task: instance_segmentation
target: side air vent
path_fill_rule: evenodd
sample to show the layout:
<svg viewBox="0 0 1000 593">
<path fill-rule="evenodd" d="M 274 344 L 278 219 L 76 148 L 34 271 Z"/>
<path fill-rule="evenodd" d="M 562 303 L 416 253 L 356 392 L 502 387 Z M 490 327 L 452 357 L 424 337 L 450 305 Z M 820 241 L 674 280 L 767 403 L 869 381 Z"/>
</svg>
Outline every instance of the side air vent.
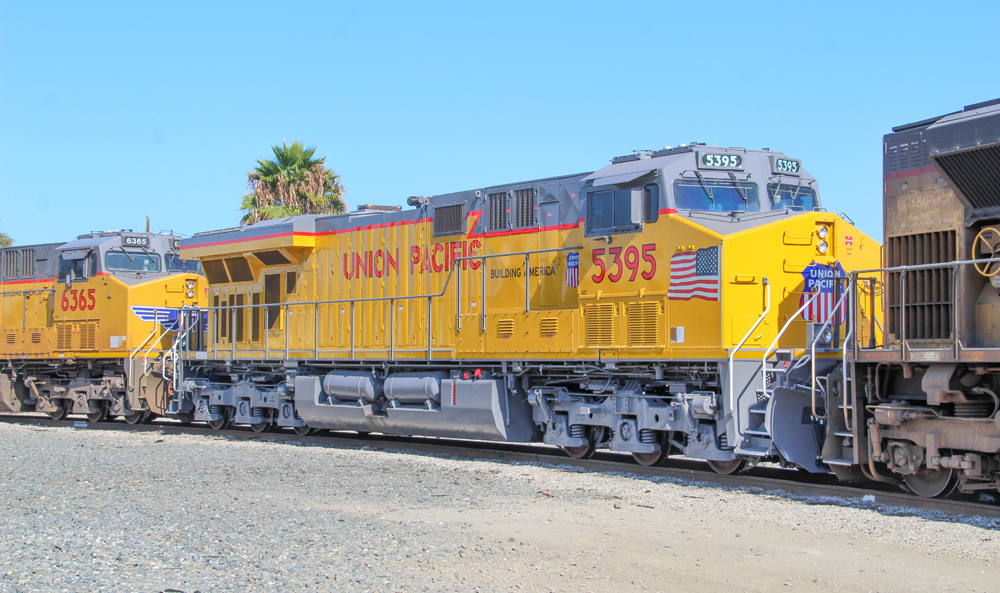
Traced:
<svg viewBox="0 0 1000 593">
<path fill-rule="evenodd" d="M 655 302 L 634 302 L 627 305 L 629 344 L 635 346 L 653 346 L 657 344 L 659 336 L 658 325 L 659 304 Z"/>
<path fill-rule="evenodd" d="M 950 269 L 932 269 L 928 270 L 909 270 L 906 275 L 905 286 L 900 286 L 900 272 L 891 272 L 886 279 L 887 308 L 885 333 L 897 340 L 902 339 L 901 305 L 905 305 L 906 340 L 942 340 L 950 338 L 952 331 L 953 308 L 952 299 L 952 278 Z M 942 231 L 894 237 L 889 238 L 885 248 L 888 267 L 925 265 L 950 262 L 956 260 L 956 231 Z"/>
<path fill-rule="evenodd" d="M 615 305 L 611 303 L 606 304 L 587 304 L 584 311 L 585 321 L 585 340 L 586 344 L 592 346 L 611 345 L 613 340 L 613 334 Z"/>
<path fill-rule="evenodd" d="M 31 338 L 31 343 L 34 344 L 40 344 L 41 342 L 41 333 L 39 332 L 33 332 Z"/>
<path fill-rule="evenodd" d="M 80 350 L 96 350 L 96 337 L 97 323 L 83 323 L 79 325 L 80 333 Z"/>
<path fill-rule="evenodd" d="M 7 335 L 6 333 L 6 341 L 7 345 L 11 345 L 15 344 L 16 339 L 16 335 L 12 333 L 8 333 Z"/>
<path fill-rule="evenodd" d="M 966 203 L 972 208 L 971 218 L 977 218 L 989 215 L 1000 214 L 1000 143 L 961 151 L 941 154 L 934 157 L 937 167 L 945 173 Z"/>
<path fill-rule="evenodd" d="M 535 192 L 533 188 L 523 189 L 515 190 L 512 200 L 511 218 L 512 228 L 521 228 L 530 227 L 535 225 L 534 207 L 535 197 Z"/>
<path fill-rule="evenodd" d="M 66 323 L 57 325 L 57 350 L 72 350 L 72 341 L 73 329 L 72 324 Z"/>
<path fill-rule="evenodd" d="M 498 337 L 503 338 L 510 338 L 514 331 L 514 319 L 502 319 L 497 321 L 497 333 Z"/>
<path fill-rule="evenodd" d="M 465 223 L 464 204 L 456 204 L 449 206 L 443 206 L 434 208 L 434 212 L 433 227 L 435 236 L 447 235 L 465 232 Z"/>
<path fill-rule="evenodd" d="M 543 318 L 540 323 L 540 332 L 543 337 L 552 337 L 558 333 L 559 323 L 558 318 Z"/>
<path fill-rule="evenodd" d="M 505 192 L 487 194 L 487 201 L 487 231 L 506 230 L 508 226 L 507 193 Z"/>
</svg>

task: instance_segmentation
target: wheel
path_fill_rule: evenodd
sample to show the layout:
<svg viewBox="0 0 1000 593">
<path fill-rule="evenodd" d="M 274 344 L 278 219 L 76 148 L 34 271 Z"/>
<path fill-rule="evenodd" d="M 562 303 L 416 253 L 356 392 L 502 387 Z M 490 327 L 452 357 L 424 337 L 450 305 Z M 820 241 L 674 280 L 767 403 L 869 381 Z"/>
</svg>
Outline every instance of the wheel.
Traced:
<svg viewBox="0 0 1000 593">
<path fill-rule="evenodd" d="M 140 410 L 141 411 L 131 411 L 123 416 L 126 422 L 133 425 L 141 423 L 145 418 L 148 412 Z"/>
<path fill-rule="evenodd" d="M 252 430 L 257 433 L 261 433 L 266 432 L 272 428 L 273 424 L 271 421 L 266 421 L 248 425 Z"/>
<path fill-rule="evenodd" d="M 736 459 L 738 460 L 722 461 L 708 460 L 707 462 L 713 471 L 719 474 L 728 475 L 741 471 L 747 466 L 747 461 L 742 459 Z"/>
<path fill-rule="evenodd" d="M 588 428 L 587 434 L 590 442 L 587 445 L 572 447 L 561 446 L 560 448 L 570 457 L 574 459 L 590 459 L 596 451 L 599 442 L 603 436 L 603 429 L 599 431 L 593 428 Z"/>
<path fill-rule="evenodd" d="M 958 473 L 951 468 L 923 472 L 917 474 L 903 475 L 903 481 L 907 489 L 919 496 L 927 498 L 941 498 L 946 497 L 954 491 L 958 484 Z"/>
<path fill-rule="evenodd" d="M 107 419 L 108 413 L 108 406 L 103 401 L 97 405 L 99 405 L 99 410 L 95 412 L 89 413 L 86 415 L 89 422 L 96 423 L 101 422 Z"/>
<path fill-rule="evenodd" d="M 633 459 L 640 465 L 648 467 L 662 465 L 672 452 L 672 446 L 668 439 L 668 432 L 660 432 L 659 443 L 661 447 L 660 451 L 648 453 L 640 453 L 632 452 Z"/>
<path fill-rule="evenodd" d="M 57 410 L 52 412 L 47 413 L 52 420 L 59 421 L 63 420 L 68 416 L 69 410 L 67 406 L 63 404 L 59 404 Z"/>
<path fill-rule="evenodd" d="M 223 411 L 222 414 L 223 418 L 221 420 L 213 421 L 208 421 L 207 423 L 210 428 L 214 430 L 223 430 L 229 426 L 230 422 L 230 416 L 228 411 Z"/>
<path fill-rule="evenodd" d="M 992 247 L 986 237 L 991 235 L 995 232 L 1000 233 L 997 228 L 989 227 L 984 227 L 976 236 L 973 241 L 971 251 L 971 256 L 972 260 L 981 259 L 992 259 L 997 257 L 997 252 L 1000 246 Z M 986 262 L 981 269 L 979 263 L 974 263 L 974 266 L 979 273 L 986 277 L 991 277 L 1000 273 L 1000 266 L 993 262 Z M 991 252 L 988 258 L 981 257 L 978 248 L 981 241 L 984 247 Z"/>
<path fill-rule="evenodd" d="M 302 426 L 300 427 L 293 427 L 293 432 L 300 436 L 307 436 L 313 433 L 314 429 L 310 427 L 306 426 Z"/>
<path fill-rule="evenodd" d="M 571 447 L 561 446 L 560 448 L 570 457 L 576 459 L 590 459 L 594 454 L 596 450 L 596 443 L 592 441 L 588 445 L 575 447 Z"/>
</svg>

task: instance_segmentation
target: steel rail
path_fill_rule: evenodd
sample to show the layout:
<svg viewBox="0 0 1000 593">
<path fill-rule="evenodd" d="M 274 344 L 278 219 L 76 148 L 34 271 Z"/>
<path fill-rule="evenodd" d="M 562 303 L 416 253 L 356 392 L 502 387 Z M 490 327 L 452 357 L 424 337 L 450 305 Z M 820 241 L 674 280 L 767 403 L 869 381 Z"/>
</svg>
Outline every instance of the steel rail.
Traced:
<svg viewBox="0 0 1000 593">
<path fill-rule="evenodd" d="M 705 484 L 773 493 L 841 498 L 846 506 L 852 503 L 883 505 L 907 509 L 929 511 L 955 516 L 986 517 L 1000 519 L 1000 506 L 955 499 L 930 499 L 894 490 L 845 486 L 827 474 L 808 474 L 786 469 L 758 467 L 743 473 L 723 475 L 704 468 L 704 462 L 678 457 L 669 459 L 666 467 L 648 467 L 635 464 L 627 454 L 602 452 L 588 461 L 569 458 L 556 447 L 534 443 L 511 443 L 387 435 L 359 435 L 350 431 L 342 432 L 332 431 L 322 436 L 301 436 L 288 432 L 257 433 L 245 428 L 233 428 L 217 431 L 196 425 L 185 426 L 171 421 L 131 425 L 123 422 L 107 421 L 86 424 L 88 430 L 120 430 L 208 436 L 224 436 L 237 439 L 300 444 L 346 449 L 359 449 L 497 461 L 507 463 L 535 463 L 559 467 L 570 466 L 592 473 L 609 473 L 683 480 L 695 484 Z M 0 414 L 0 422 L 68 429 L 83 421 L 69 420 L 55 421 L 44 415 Z M 828 499 L 824 504 L 836 504 Z"/>
</svg>

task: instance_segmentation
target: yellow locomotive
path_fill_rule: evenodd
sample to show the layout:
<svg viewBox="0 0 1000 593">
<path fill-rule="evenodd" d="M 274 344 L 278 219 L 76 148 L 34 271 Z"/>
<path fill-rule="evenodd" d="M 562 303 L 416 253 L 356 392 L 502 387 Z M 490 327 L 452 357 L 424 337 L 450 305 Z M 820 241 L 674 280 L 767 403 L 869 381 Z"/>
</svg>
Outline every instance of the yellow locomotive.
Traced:
<svg viewBox="0 0 1000 593">
<path fill-rule="evenodd" d="M 749 461 L 772 459 L 821 472 L 840 459 L 824 459 L 813 430 L 801 414 L 817 413 L 817 394 L 843 369 L 843 341 L 854 337 L 843 321 L 852 305 L 863 320 L 871 317 L 870 303 L 846 300 L 845 270 L 878 267 L 880 245 L 843 218 L 821 209 L 816 181 L 797 160 L 780 153 L 694 144 L 617 158 L 600 171 L 407 200 L 413 208 L 365 207 L 343 216 L 302 216 L 196 235 L 180 244 L 185 258 L 201 260 L 208 283 L 208 310 L 183 313 L 177 350 L 184 361 L 174 379 L 176 411 L 219 428 L 233 421 L 262 430 L 277 424 L 304 433 L 316 428 L 513 441 L 542 440 L 581 458 L 601 447 L 630 452 L 642 464 L 659 463 L 674 449 L 710 462 L 718 472 L 737 471 Z"/>
<path fill-rule="evenodd" d="M 111 414 L 135 423 L 153 414 L 165 414 L 170 402 L 165 372 L 169 377 L 174 328 L 181 307 L 204 304 L 206 285 L 198 262 L 183 260 L 179 254 L 179 236 L 116 231 L 86 234 L 71 242 L 11 247 L 0 250 L 0 411 L 40 411 L 60 420 L 70 413 L 85 414 L 95 422 Z"/>
</svg>

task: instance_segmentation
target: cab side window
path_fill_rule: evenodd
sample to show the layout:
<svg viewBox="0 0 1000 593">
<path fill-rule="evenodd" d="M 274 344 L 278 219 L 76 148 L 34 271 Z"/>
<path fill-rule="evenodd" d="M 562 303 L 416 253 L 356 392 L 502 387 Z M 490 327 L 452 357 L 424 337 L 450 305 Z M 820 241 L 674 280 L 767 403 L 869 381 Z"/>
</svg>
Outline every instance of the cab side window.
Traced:
<svg viewBox="0 0 1000 593">
<path fill-rule="evenodd" d="M 64 283 L 68 277 L 73 281 L 80 281 L 95 276 L 97 271 L 96 260 L 96 254 L 92 252 L 83 258 L 66 260 L 62 255 L 59 260 L 59 281 Z"/>
<path fill-rule="evenodd" d="M 587 205 L 587 234 L 608 234 L 626 232 L 634 232 L 641 229 L 641 205 L 640 198 L 643 190 L 635 189 L 618 189 L 592 192 L 588 194 Z"/>
</svg>

